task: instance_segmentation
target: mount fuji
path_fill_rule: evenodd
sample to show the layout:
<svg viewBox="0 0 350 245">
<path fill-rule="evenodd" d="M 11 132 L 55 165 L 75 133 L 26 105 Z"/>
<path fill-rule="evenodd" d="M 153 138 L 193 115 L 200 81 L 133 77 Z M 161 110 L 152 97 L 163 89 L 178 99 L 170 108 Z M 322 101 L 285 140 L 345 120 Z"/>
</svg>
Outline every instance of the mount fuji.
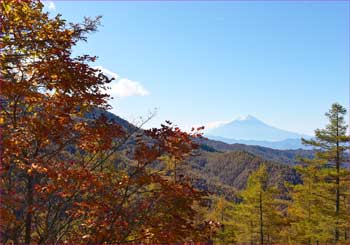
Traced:
<svg viewBox="0 0 350 245">
<path fill-rule="evenodd" d="M 218 140 L 231 144 L 236 143 L 251 145 L 258 145 L 278 149 L 294 149 L 305 148 L 301 143 L 301 137 L 310 138 L 310 136 L 304 135 L 297 133 L 277 128 L 269 125 L 265 123 L 253 116 L 249 115 L 247 116 L 238 118 L 230 122 L 223 124 L 216 128 L 209 130 L 205 136 L 211 139 Z"/>
</svg>

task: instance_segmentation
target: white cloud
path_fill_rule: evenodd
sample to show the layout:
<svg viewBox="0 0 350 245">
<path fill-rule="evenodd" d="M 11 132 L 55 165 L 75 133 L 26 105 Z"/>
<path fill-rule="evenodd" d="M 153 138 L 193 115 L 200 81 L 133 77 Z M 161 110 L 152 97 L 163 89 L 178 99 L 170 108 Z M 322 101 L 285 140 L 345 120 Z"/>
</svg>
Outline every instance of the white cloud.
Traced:
<svg viewBox="0 0 350 245">
<path fill-rule="evenodd" d="M 121 78 L 115 83 L 111 85 L 111 93 L 116 95 L 120 97 L 137 96 L 144 96 L 149 95 L 149 92 L 138 82 L 130 80 L 125 78 Z"/>
<path fill-rule="evenodd" d="M 204 131 L 205 133 L 209 131 L 208 130 L 212 129 L 217 128 L 230 122 L 232 121 L 212 121 L 214 122 L 210 122 L 199 124 L 194 125 L 191 127 L 185 127 L 186 131 L 190 131 L 190 128 L 197 128 L 203 126 L 204 126 Z"/>
<path fill-rule="evenodd" d="M 51 10 L 56 10 L 56 7 L 53 1 L 48 1 L 47 4 L 48 9 Z"/>
<path fill-rule="evenodd" d="M 212 121 L 214 122 L 209 122 L 204 124 L 205 128 L 208 129 L 212 129 L 217 128 L 230 122 L 231 121 Z"/>
<path fill-rule="evenodd" d="M 117 74 L 101 66 L 96 66 L 95 69 L 97 69 L 101 70 L 103 74 L 110 78 L 114 78 L 115 80 L 111 82 L 110 87 L 112 88 L 107 92 L 110 92 L 112 96 L 122 97 L 137 96 L 144 96 L 149 95 L 149 93 L 139 82 L 130 80 L 126 78 L 123 78 Z"/>
</svg>

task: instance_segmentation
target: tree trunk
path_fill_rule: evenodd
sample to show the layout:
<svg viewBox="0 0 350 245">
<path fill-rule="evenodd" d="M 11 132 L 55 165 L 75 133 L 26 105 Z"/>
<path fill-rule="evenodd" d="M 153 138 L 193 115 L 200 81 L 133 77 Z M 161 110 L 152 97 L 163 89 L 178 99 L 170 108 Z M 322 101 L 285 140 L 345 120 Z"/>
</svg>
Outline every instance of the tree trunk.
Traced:
<svg viewBox="0 0 350 245">
<path fill-rule="evenodd" d="M 177 167 L 176 160 L 174 160 L 174 183 L 176 183 L 177 175 Z"/>
<path fill-rule="evenodd" d="M 336 218 L 335 237 L 335 242 L 338 242 L 339 240 L 339 217 L 340 199 L 340 179 L 339 175 L 340 167 L 340 158 L 339 139 L 339 134 L 338 130 L 339 126 L 338 119 L 337 121 L 337 130 L 336 149 L 336 173 L 337 171 L 336 178 Z"/>
<path fill-rule="evenodd" d="M 263 225 L 263 214 L 262 199 L 262 191 L 260 191 L 259 198 L 259 205 L 260 221 L 260 244 L 263 245 L 264 243 Z"/>
<path fill-rule="evenodd" d="M 32 214 L 33 196 L 33 177 L 32 175 L 28 175 L 27 178 L 27 202 L 28 200 L 27 207 L 27 212 L 25 222 L 25 244 L 30 244 L 31 240 L 31 236 L 32 218 Z"/>
<path fill-rule="evenodd" d="M 250 244 L 253 245 L 254 244 L 253 239 L 253 223 L 251 219 L 250 224 Z"/>
</svg>

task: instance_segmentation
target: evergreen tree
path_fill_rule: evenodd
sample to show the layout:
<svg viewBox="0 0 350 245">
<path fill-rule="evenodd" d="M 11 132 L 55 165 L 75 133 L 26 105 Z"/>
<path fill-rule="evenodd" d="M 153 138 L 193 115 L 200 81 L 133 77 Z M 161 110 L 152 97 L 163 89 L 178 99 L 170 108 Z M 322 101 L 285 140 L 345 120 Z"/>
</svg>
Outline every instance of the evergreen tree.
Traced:
<svg viewBox="0 0 350 245">
<path fill-rule="evenodd" d="M 345 198 L 345 181 L 349 172 L 342 168 L 342 164 L 348 163 L 348 154 L 347 154 L 349 138 L 347 135 L 347 126 L 344 119 L 344 115 L 346 114 L 346 109 L 336 102 L 325 115 L 329 118 L 329 123 L 325 129 L 319 129 L 315 130 L 315 138 L 310 140 L 302 139 L 305 145 L 313 146 L 317 150 L 315 161 L 325 161 L 324 168 L 328 169 L 322 179 L 328 183 L 332 183 L 334 194 L 334 208 L 335 212 L 333 216 L 335 220 L 334 227 L 334 242 L 340 242 L 340 230 L 346 222 L 346 218 L 342 214 L 344 213 L 341 199 Z"/>
<path fill-rule="evenodd" d="M 332 228 L 334 225 L 334 206 L 332 201 L 333 197 L 332 188 L 332 184 L 327 182 L 323 181 L 325 174 L 327 174 L 327 170 L 322 167 L 325 161 L 317 161 L 313 159 L 311 160 L 305 160 L 309 164 L 296 167 L 302 177 L 303 183 L 291 187 L 292 191 L 291 198 L 291 202 L 288 208 L 288 217 L 290 222 L 289 241 L 293 244 L 300 244 L 329 243 L 333 241 L 333 232 Z"/>
<path fill-rule="evenodd" d="M 220 224 L 220 228 L 215 236 L 214 242 L 217 244 L 229 244 L 236 243 L 235 229 L 234 222 L 235 218 L 234 213 L 234 203 L 228 201 L 223 197 L 215 197 L 213 200 L 213 207 L 208 215 L 208 219 L 216 221 Z"/>
<path fill-rule="evenodd" d="M 279 198 L 279 192 L 276 187 L 267 185 L 268 175 L 265 165 L 261 165 L 260 168 L 249 177 L 246 189 L 241 192 L 242 201 L 236 205 L 235 213 L 235 217 L 237 233 L 237 239 L 239 243 L 262 244 L 269 244 L 281 242 L 281 231 L 285 224 L 282 209 L 282 202 Z"/>
</svg>

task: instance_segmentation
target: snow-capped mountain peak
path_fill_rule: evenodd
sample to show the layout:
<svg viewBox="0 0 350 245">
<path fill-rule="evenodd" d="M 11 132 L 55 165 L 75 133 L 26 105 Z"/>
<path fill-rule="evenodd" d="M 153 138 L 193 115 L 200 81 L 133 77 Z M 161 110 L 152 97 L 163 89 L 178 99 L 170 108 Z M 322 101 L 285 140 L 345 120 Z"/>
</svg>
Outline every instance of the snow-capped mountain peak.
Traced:
<svg viewBox="0 0 350 245">
<path fill-rule="evenodd" d="M 241 117 L 212 129 L 207 132 L 207 135 L 227 138 L 241 140 L 246 140 L 269 141 L 279 141 L 289 139 L 299 139 L 303 136 L 298 133 L 292 132 L 274 127 L 267 124 L 255 117 L 251 115 L 246 115 L 248 116 Z"/>
</svg>

